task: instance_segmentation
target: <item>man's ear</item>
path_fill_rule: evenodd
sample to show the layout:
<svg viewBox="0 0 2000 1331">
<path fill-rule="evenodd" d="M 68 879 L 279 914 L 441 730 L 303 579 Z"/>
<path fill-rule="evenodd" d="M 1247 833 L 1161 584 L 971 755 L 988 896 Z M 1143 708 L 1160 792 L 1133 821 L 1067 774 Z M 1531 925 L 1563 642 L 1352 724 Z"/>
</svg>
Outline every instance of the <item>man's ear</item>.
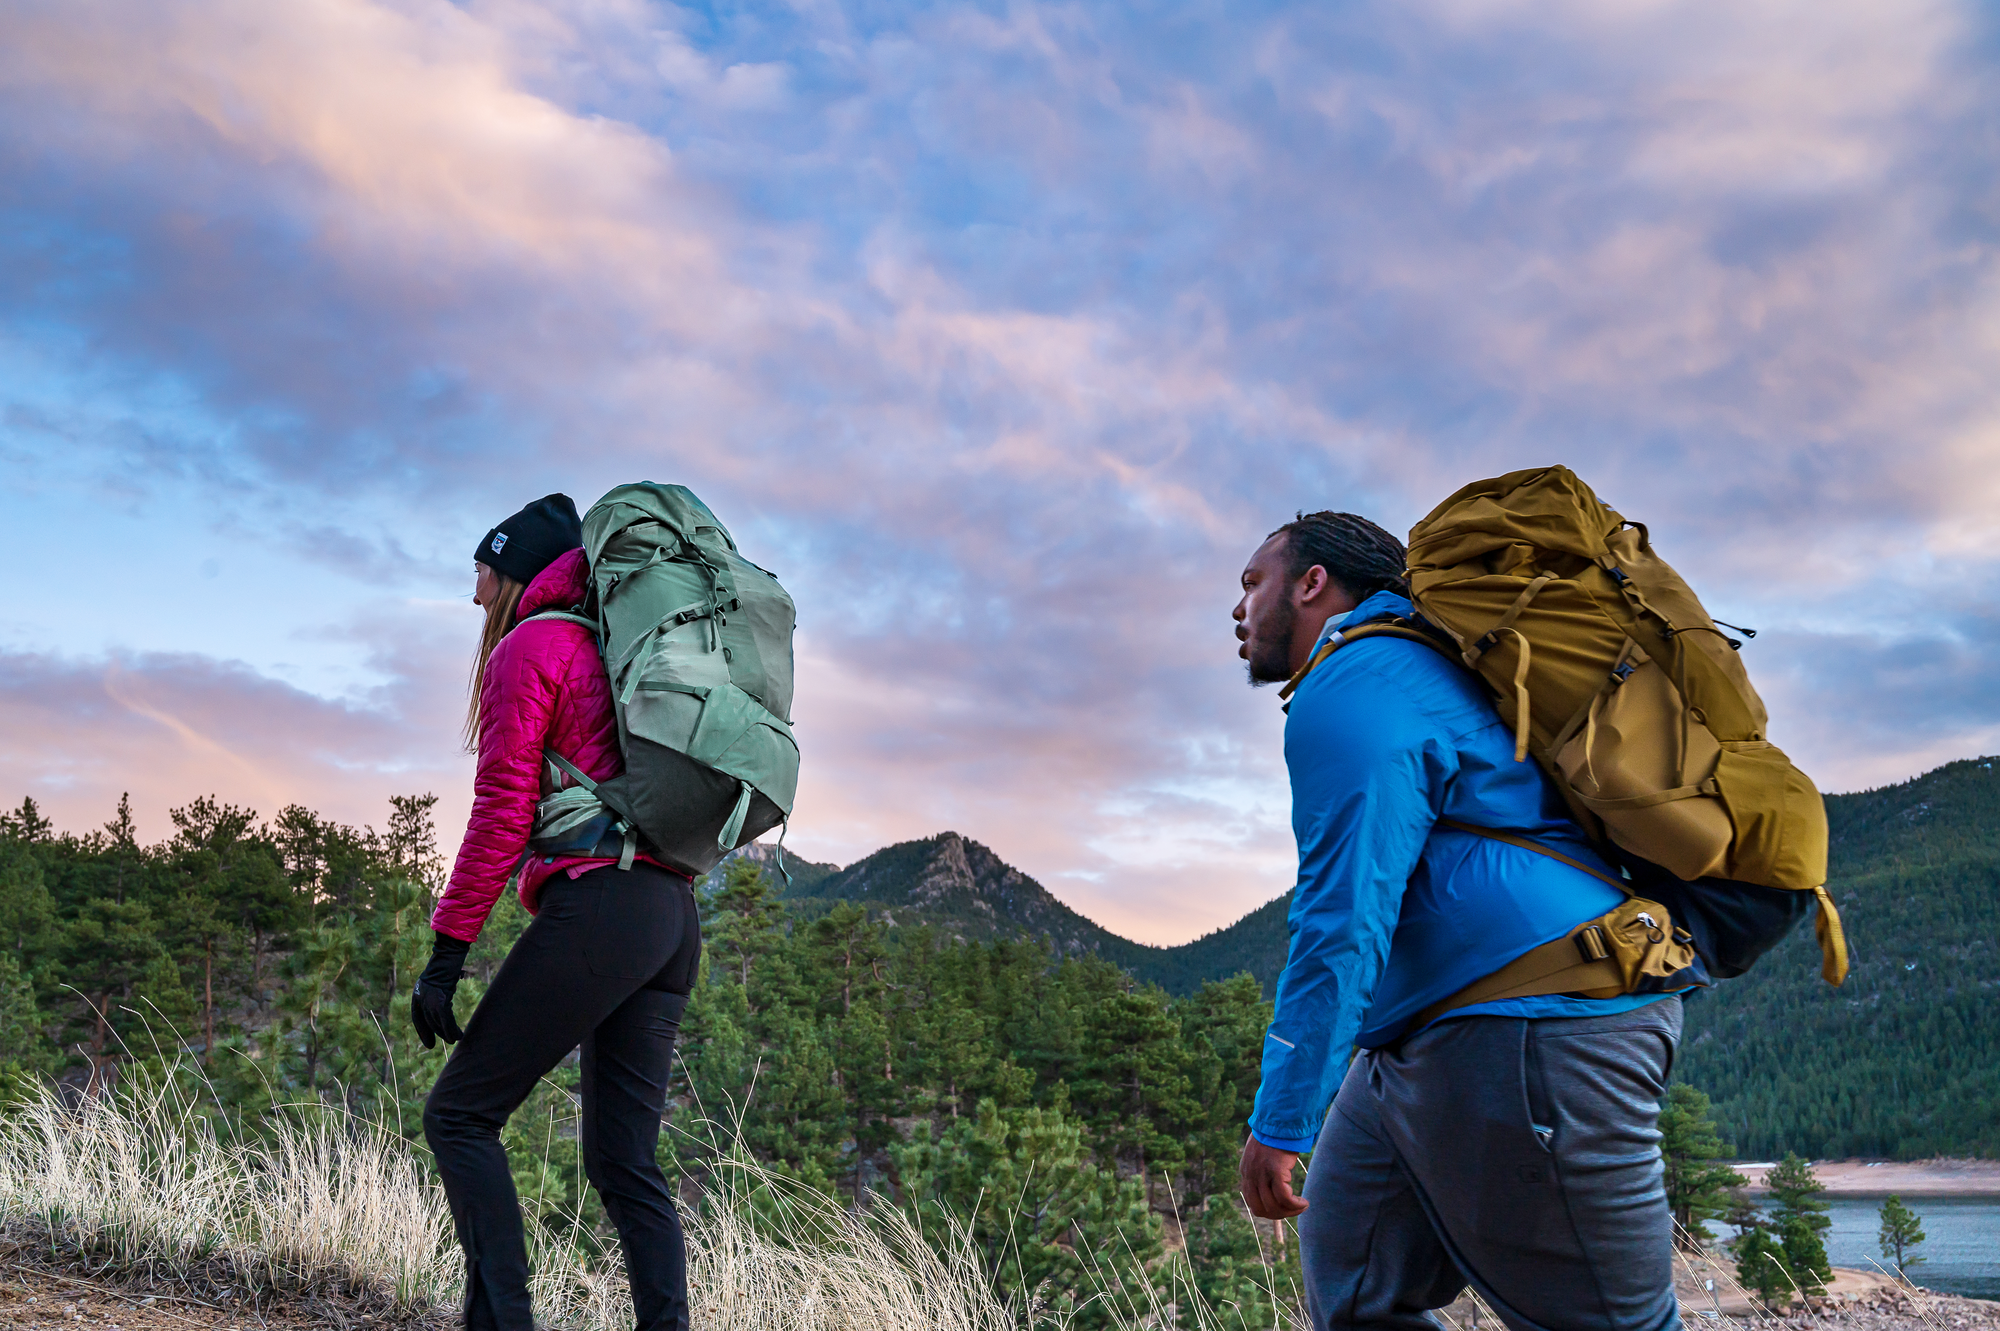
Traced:
<svg viewBox="0 0 2000 1331">
<path fill-rule="evenodd" d="M 1330 615 L 1345 613 L 1358 605 L 1359 601 L 1321 565 L 1312 565 L 1294 586 L 1298 606 L 1301 610 L 1324 611 Z"/>
</svg>

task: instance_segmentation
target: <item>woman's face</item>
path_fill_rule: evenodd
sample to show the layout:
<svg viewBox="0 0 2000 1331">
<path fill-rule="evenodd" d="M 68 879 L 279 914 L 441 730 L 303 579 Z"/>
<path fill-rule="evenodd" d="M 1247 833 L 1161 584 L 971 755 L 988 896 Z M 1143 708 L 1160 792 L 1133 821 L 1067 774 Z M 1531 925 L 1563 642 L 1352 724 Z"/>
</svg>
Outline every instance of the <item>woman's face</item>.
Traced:
<svg viewBox="0 0 2000 1331">
<path fill-rule="evenodd" d="M 494 569 L 483 563 L 475 562 L 476 579 L 473 600 L 475 604 L 483 607 L 491 604 L 498 592 L 500 579 Z"/>
</svg>

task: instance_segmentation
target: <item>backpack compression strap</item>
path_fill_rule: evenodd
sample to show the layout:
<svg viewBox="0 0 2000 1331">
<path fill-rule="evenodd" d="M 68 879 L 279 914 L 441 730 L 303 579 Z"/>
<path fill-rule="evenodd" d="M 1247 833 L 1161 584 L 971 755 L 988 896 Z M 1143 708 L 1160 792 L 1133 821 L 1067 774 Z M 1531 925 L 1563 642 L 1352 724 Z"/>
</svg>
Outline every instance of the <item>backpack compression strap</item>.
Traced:
<svg viewBox="0 0 2000 1331">
<path fill-rule="evenodd" d="M 562 796 L 579 789 L 587 793 L 589 802 L 599 808 L 614 814 L 618 812 L 603 803 L 596 783 L 580 769 L 546 745 L 543 751 L 545 760 L 554 768 L 558 768 L 578 782 L 578 786 L 552 796 L 549 800 L 560 800 Z M 620 870 L 630 870 L 635 859 L 637 847 L 635 831 L 629 819 L 621 817 L 610 829 L 614 833 L 623 833 L 623 842 L 618 864 Z"/>
</svg>

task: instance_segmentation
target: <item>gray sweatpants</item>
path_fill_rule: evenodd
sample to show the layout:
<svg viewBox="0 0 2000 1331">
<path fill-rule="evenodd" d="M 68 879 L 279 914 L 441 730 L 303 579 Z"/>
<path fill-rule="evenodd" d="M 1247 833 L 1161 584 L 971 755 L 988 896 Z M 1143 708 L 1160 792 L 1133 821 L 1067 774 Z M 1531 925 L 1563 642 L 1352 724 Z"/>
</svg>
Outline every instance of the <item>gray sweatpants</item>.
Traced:
<svg viewBox="0 0 2000 1331">
<path fill-rule="evenodd" d="M 1671 998 L 1626 1013 L 1579 1019 L 1465 1018 L 1442 1023 L 1390 1050 L 1366 1052 L 1352 1063 L 1312 1154 L 1304 1195 L 1310 1206 L 1297 1223 L 1312 1327 L 1436 1329 L 1424 1310 L 1445 1306 L 1470 1283 L 1514 1331 L 1667 1331 L 1678 1326 L 1669 1210 L 1663 1188 L 1656 1117 L 1681 1029 L 1681 1002 Z"/>
</svg>

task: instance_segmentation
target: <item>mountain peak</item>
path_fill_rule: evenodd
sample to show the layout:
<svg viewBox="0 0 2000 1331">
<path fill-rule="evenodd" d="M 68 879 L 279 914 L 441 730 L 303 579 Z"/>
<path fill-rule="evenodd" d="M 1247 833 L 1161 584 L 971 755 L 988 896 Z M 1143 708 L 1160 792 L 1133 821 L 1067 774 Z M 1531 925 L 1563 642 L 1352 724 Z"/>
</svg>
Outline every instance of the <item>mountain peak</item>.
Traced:
<svg viewBox="0 0 2000 1331">
<path fill-rule="evenodd" d="M 1189 992 L 1206 979 L 1249 970 L 1268 986 L 1282 964 L 1288 939 L 1282 897 L 1233 925 L 1176 948 L 1153 947 L 1116 935 L 1065 905 L 1036 881 L 983 844 L 951 830 L 929 837 L 889 846 L 809 884 L 796 884 L 787 894 L 794 899 L 841 900 L 881 907 L 905 924 L 923 922 L 969 942 L 1012 937 L 1041 938 L 1060 955 L 1096 954 L 1143 980 L 1155 981 L 1175 992 Z"/>
</svg>

